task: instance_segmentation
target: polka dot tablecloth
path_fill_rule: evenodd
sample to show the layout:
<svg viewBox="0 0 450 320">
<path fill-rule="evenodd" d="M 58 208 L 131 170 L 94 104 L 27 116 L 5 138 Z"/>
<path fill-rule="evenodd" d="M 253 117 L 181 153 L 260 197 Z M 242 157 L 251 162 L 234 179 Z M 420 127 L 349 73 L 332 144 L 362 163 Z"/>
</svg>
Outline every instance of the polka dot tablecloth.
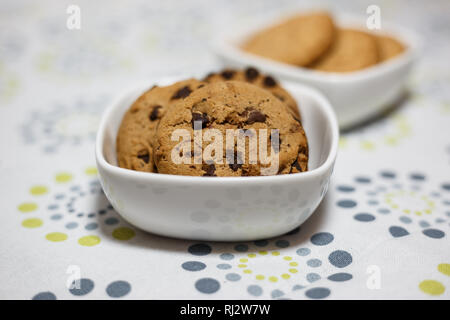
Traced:
<svg viewBox="0 0 450 320">
<path fill-rule="evenodd" d="M 448 1 L 394 1 L 378 1 L 383 18 L 416 30 L 423 37 L 425 50 L 408 84 L 406 96 L 395 108 L 364 126 L 342 134 L 337 162 L 328 193 L 317 211 L 299 228 L 277 238 L 241 243 L 215 243 L 175 240 L 145 233 L 126 223 L 108 202 L 101 188 L 94 163 L 94 140 L 100 113 L 124 85 L 176 74 L 199 74 L 220 68 L 207 45 L 220 30 L 232 24 L 245 24 L 256 16 L 263 17 L 267 14 L 291 12 L 300 6 L 296 1 L 194 1 L 181 5 L 179 1 L 128 1 L 126 5 L 107 1 L 76 1 L 81 11 L 81 30 L 69 30 L 66 26 L 67 4 L 53 1 L 27 2 L 3 1 L 0 12 L 0 137 L 2 152 L 0 159 L 1 192 L 0 255 L 0 298 L 21 299 L 394 299 L 450 299 L 450 77 L 448 70 L 450 27 L 448 20 L 450 5 Z M 331 9 L 363 15 L 371 1 L 318 1 Z"/>
</svg>

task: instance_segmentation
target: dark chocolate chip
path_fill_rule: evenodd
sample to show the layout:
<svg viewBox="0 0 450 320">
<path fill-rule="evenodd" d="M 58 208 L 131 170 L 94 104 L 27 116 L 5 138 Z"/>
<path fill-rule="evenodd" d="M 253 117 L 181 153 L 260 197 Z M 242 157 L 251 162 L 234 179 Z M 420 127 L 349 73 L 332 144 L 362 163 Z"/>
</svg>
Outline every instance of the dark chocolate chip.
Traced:
<svg viewBox="0 0 450 320">
<path fill-rule="evenodd" d="M 194 125 L 195 122 L 201 122 L 202 127 L 200 128 L 204 129 L 208 124 L 210 120 L 209 119 L 208 115 L 204 113 L 192 113 L 192 121 L 191 119 L 192 126 L 195 130 L 196 129 Z"/>
<path fill-rule="evenodd" d="M 255 80 L 258 76 L 259 75 L 259 71 L 256 69 L 252 67 L 250 67 L 245 70 L 245 76 L 248 81 L 252 81 Z"/>
<path fill-rule="evenodd" d="M 204 84 L 201 84 L 197 87 L 198 89 L 204 87 L 205 85 Z"/>
<path fill-rule="evenodd" d="M 221 75 L 224 79 L 228 80 L 232 78 L 234 76 L 235 72 L 236 71 L 230 70 L 226 70 L 222 71 Z"/>
<path fill-rule="evenodd" d="M 266 120 L 266 115 L 257 110 L 251 110 L 249 114 L 247 119 L 247 123 L 250 124 L 257 122 L 265 122 Z"/>
<path fill-rule="evenodd" d="M 171 99 L 178 99 L 183 98 L 183 99 L 189 96 L 192 91 L 191 90 L 189 87 L 190 86 L 186 86 L 180 89 L 173 95 Z"/>
<path fill-rule="evenodd" d="M 159 109 L 162 107 L 159 105 L 155 105 L 157 106 L 154 106 L 150 114 L 149 118 L 151 121 L 155 121 L 158 117 L 159 113 Z"/>
<path fill-rule="evenodd" d="M 242 160 L 241 153 L 236 151 L 234 151 L 234 157 L 229 157 L 229 152 L 227 152 L 227 162 L 229 163 L 229 167 L 234 171 L 236 171 L 240 168 L 242 167 Z"/>
<path fill-rule="evenodd" d="M 264 85 L 267 87 L 273 87 L 277 85 L 277 84 L 274 78 L 270 76 L 266 76 L 264 80 Z"/>
<path fill-rule="evenodd" d="M 204 175 L 203 173 L 203 176 L 216 176 L 215 173 L 215 171 L 216 169 L 214 164 L 204 164 L 202 167 L 203 170 L 206 171 Z"/>
<path fill-rule="evenodd" d="M 298 158 L 292 163 L 291 168 L 291 174 L 292 172 L 292 167 L 294 167 L 300 172 L 302 172 L 302 169 L 299 163 L 298 162 Z"/>
<path fill-rule="evenodd" d="M 139 154 L 138 153 L 137 157 L 142 160 L 146 163 L 148 164 L 149 162 L 149 155 L 145 150 L 145 153 Z"/>
</svg>

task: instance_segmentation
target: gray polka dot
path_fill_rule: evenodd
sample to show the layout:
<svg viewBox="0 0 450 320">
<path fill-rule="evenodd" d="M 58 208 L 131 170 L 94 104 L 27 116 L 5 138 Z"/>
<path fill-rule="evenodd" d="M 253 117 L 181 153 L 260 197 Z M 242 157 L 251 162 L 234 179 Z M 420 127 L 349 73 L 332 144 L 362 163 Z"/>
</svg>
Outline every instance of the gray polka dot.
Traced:
<svg viewBox="0 0 450 320">
<path fill-rule="evenodd" d="M 202 270 L 206 268 L 206 266 L 204 263 L 197 261 L 187 261 L 182 264 L 182 268 L 188 271 L 198 271 Z"/>
<path fill-rule="evenodd" d="M 410 179 L 415 180 L 421 181 L 425 180 L 425 175 L 424 175 L 420 173 L 413 173 L 411 174 L 410 175 Z"/>
<path fill-rule="evenodd" d="M 336 250 L 330 254 L 328 258 L 331 264 L 336 267 L 341 268 L 345 267 L 351 264 L 352 262 L 352 258 L 351 254 L 345 251 L 341 250 Z"/>
<path fill-rule="evenodd" d="M 443 184 L 442 185 L 442 189 L 447 190 L 445 191 L 450 191 L 450 183 L 445 183 Z"/>
<path fill-rule="evenodd" d="M 64 226 L 68 229 L 73 229 L 77 227 L 78 225 L 78 223 L 76 222 L 70 222 L 68 223 Z"/>
<path fill-rule="evenodd" d="M 210 219 L 210 215 L 208 213 L 201 211 L 195 211 L 197 212 L 192 212 L 190 216 L 192 221 L 200 223 L 206 222 Z"/>
<path fill-rule="evenodd" d="M 85 295 L 89 293 L 93 290 L 94 286 L 94 282 L 89 279 L 83 278 L 79 280 L 72 282 L 71 287 L 69 290 L 70 293 L 76 296 L 81 296 Z"/>
<path fill-rule="evenodd" d="M 343 199 L 345 200 L 340 200 L 337 202 L 337 206 L 344 208 L 352 208 L 356 206 L 358 204 L 355 201 L 347 199 Z"/>
<path fill-rule="evenodd" d="M 319 275 L 316 273 L 310 273 L 308 274 L 307 274 L 306 278 L 308 282 L 312 283 L 321 279 L 320 275 Z"/>
<path fill-rule="evenodd" d="M 390 212 L 390 210 L 386 208 L 379 208 L 377 211 L 378 213 L 383 214 L 389 214 Z"/>
<path fill-rule="evenodd" d="M 305 286 L 300 285 L 296 284 L 298 285 L 294 285 L 292 289 L 293 291 L 300 290 L 305 288 Z"/>
<path fill-rule="evenodd" d="M 208 208 L 214 209 L 220 207 L 220 202 L 216 201 L 218 200 L 208 199 L 210 200 L 205 201 L 205 206 Z"/>
<path fill-rule="evenodd" d="M 336 189 L 341 192 L 345 192 L 347 193 L 354 192 L 355 190 L 355 188 L 351 186 L 345 185 L 338 185 Z"/>
<path fill-rule="evenodd" d="M 443 231 L 436 229 L 430 229 L 432 228 L 423 230 L 423 233 L 427 236 L 431 238 L 437 239 L 441 238 L 445 236 L 445 233 Z"/>
<path fill-rule="evenodd" d="M 116 281 L 109 284 L 106 289 L 106 292 L 110 297 L 115 298 L 119 298 L 124 296 L 128 294 L 131 290 L 131 286 L 128 282 L 124 281 Z"/>
<path fill-rule="evenodd" d="M 202 256 L 207 255 L 212 251 L 211 247 L 207 244 L 203 243 L 199 243 L 197 244 L 192 245 L 188 248 L 188 252 L 189 252 L 194 255 L 198 256 Z"/>
<path fill-rule="evenodd" d="M 381 171 L 380 173 L 381 177 L 385 178 L 392 179 L 396 177 L 396 174 L 394 172 L 390 171 Z"/>
<path fill-rule="evenodd" d="M 94 230 L 98 228 L 98 224 L 94 222 L 87 224 L 85 227 L 86 230 Z"/>
<path fill-rule="evenodd" d="M 320 232 L 322 233 L 317 233 L 312 236 L 310 240 L 313 244 L 318 246 L 322 246 L 326 245 L 330 243 L 334 240 L 334 236 L 330 233 L 326 232 Z"/>
<path fill-rule="evenodd" d="M 405 229 L 401 227 L 397 226 L 391 226 L 389 229 L 389 231 L 393 237 L 398 238 L 396 237 L 401 237 L 409 235 L 409 232 Z"/>
<path fill-rule="evenodd" d="M 239 244 L 235 246 L 234 249 L 239 252 L 244 252 L 248 251 L 248 246 L 244 244 Z"/>
<path fill-rule="evenodd" d="M 62 219 L 63 215 L 61 214 L 55 214 L 50 217 L 52 221 L 53 220 L 58 220 Z"/>
<path fill-rule="evenodd" d="M 423 220 L 419 222 L 419 225 L 423 228 L 429 227 L 431 225 L 426 221 Z"/>
<path fill-rule="evenodd" d="M 222 253 L 220 256 L 221 259 L 224 260 L 232 260 L 234 257 L 234 255 L 230 253 Z"/>
<path fill-rule="evenodd" d="M 88 216 L 88 218 L 91 218 L 95 217 L 95 213 L 89 213 Z"/>
<path fill-rule="evenodd" d="M 380 203 L 376 200 L 370 200 L 367 202 L 368 204 L 374 206 L 372 205 L 377 205 Z"/>
<path fill-rule="evenodd" d="M 59 205 L 57 204 L 50 204 L 48 207 L 49 210 L 54 210 L 59 208 Z"/>
<path fill-rule="evenodd" d="M 370 222 L 376 219 L 375 218 L 373 215 L 366 213 L 359 213 L 354 216 L 354 219 L 361 222 Z"/>
<path fill-rule="evenodd" d="M 412 219 L 406 216 L 401 216 L 399 219 L 400 221 L 406 224 L 408 224 L 412 222 Z"/>
<path fill-rule="evenodd" d="M 60 200 L 64 198 L 66 196 L 63 194 L 56 194 L 55 197 L 55 199 Z"/>
<path fill-rule="evenodd" d="M 284 292 L 280 290 L 276 289 L 271 292 L 271 297 L 274 299 L 282 297 L 284 294 Z"/>
<path fill-rule="evenodd" d="M 228 273 L 226 276 L 226 278 L 227 280 L 235 282 L 240 280 L 241 278 L 241 276 L 239 274 L 235 273 Z"/>
<path fill-rule="evenodd" d="M 51 292 L 47 291 L 48 292 L 41 292 L 33 296 L 32 300 L 55 300 L 57 299 L 55 295 Z"/>
<path fill-rule="evenodd" d="M 207 294 L 211 294 L 217 292 L 220 288 L 220 283 L 216 280 L 212 278 L 204 278 L 197 280 L 195 284 L 195 288 L 200 292 Z"/>
<path fill-rule="evenodd" d="M 347 281 L 353 278 L 353 276 L 351 274 L 347 273 L 335 273 L 337 274 L 330 275 L 328 278 L 330 281 L 339 282 Z"/>
<path fill-rule="evenodd" d="M 314 267 L 313 268 L 321 266 L 322 264 L 321 260 L 317 259 L 311 259 L 307 261 L 307 265 L 310 267 Z"/>
<path fill-rule="evenodd" d="M 355 178 L 355 181 L 359 183 L 367 184 L 371 183 L 371 179 L 367 177 L 359 176 Z"/>
<path fill-rule="evenodd" d="M 119 220 L 117 218 L 113 217 L 108 217 L 110 218 L 105 219 L 104 223 L 108 225 L 113 225 L 119 223 Z"/>
<path fill-rule="evenodd" d="M 230 264 L 226 264 L 224 263 L 223 264 L 219 264 L 218 263 L 217 268 L 223 270 L 231 269 L 232 266 Z"/>
<path fill-rule="evenodd" d="M 268 245 L 268 241 L 266 240 L 256 240 L 258 241 L 254 241 L 254 244 L 259 247 L 263 247 Z"/>
<path fill-rule="evenodd" d="M 323 299 L 329 296 L 331 292 L 330 291 L 328 288 L 318 287 L 317 288 L 313 288 L 306 291 L 305 294 L 308 298 L 315 299 Z"/>
<path fill-rule="evenodd" d="M 261 296 L 263 292 L 263 290 L 260 286 L 256 285 L 251 285 L 247 287 L 247 291 L 250 295 L 255 296 Z"/>
<path fill-rule="evenodd" d="M 311 250 L 307 248 L 300 248 L 295 252 L 300 256 L 306 256 L 310 254 Z"/>
<path fill-rule="evenodd" d="M 435 219 L 435 222 L 438 223 L 442 223 L 446 221 L 447 220 L 440 218 Z"/>
<path fill-rule="evenodd" d="M 280 248 L 284 248 L 289 247 L 290 244 L 289 241 L 285 240 L 277 240 L 275 243 L 276 246 Z"/>
</svg>

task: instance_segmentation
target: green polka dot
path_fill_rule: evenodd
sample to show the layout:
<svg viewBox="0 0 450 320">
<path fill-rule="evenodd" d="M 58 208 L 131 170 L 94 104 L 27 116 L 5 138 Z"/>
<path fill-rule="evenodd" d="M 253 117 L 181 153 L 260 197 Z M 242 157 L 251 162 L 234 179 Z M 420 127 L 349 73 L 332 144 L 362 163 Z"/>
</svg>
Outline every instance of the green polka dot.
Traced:
<svg viewBox="0 0 450 320">
<path fill-rule="evenodd" d="M 60 242 L 65 240 L 69 237 L 66 234 L 58 232 L 51 232 L 53 233 L 49 233 L 46 235 L 46 239 L 53 242 Z"/>
<path fill-rule="evenodd" d="M 73 177 L 70 173 L 64 172 L 60 173 L 58 173 L 55 177 L 56 182 L 61 183 L 69 182 Z"/>
<path fill-rule="evenodd" d="M 42 195 L 47 193 L 48 192 L 48 188 L 46 186 L 38 185 L 37 185 L 30 188 L 30 193 L 33 195 Z"/>
<path fill-rule="evenodd" d="M 440 282 L 433 280 L 423 280 L 419 285 L 420 290 L 421 290 L 425 293 L 432 295 L 440 295 L 445 292 L 445 288 Z"/>
<path fill-rule="evenodd" d="M 438 265 L 438 271 L 444 274 L 445 275 L 450 276 L 450 264 L 446 263 L 442 263 Z"/>
<path fill-rule="evenodd" d="M 112 236 L 117 239 L 120 240 L 129 240 L 135 236 L 135 234 L 134 230 L 131 229 L 126 227 L 119 227 L 112 232 Z"/>
<path fill-rule="evenodd" d="M 98 171 L 96 167 L 89 167 L 85 169 L 85 174 L 90 176 L 97 175 Z"/>
<path fill-rule="evenodd" d="M 23 203 L 18 206 L 18 210 L 24 213 L 30 212 L 36 210 L 38 207 L 36 203 L 35 203 L 29 202 L 31 203 Z"/>
<path fill-rule="evenodd" d="M 87 235 L 89 236 L 86 236 L 79 238 L 78 243 L 83 246 L 87 246 L 89 247 L 94 246 L 100 243 L 101 239 L 97 236 L 91 235 Z"/>
<path fill-rule="evenodd" d="M 41 219 L 37 218 L 29 218 L 31 219 L 26 219 L 22 221 L 22 226 L 28 228 L 36 228 L 42 226 L 43 223 Z"/>
</svg>

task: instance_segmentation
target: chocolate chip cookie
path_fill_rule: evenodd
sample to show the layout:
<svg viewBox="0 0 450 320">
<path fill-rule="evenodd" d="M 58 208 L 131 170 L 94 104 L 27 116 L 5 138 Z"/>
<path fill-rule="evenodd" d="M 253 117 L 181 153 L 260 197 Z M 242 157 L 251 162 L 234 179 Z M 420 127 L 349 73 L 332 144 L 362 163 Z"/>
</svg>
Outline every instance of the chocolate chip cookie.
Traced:
<svg viewBox="0 0 450 320">
<path fill-rule="evenodd" d="M 378 50 L 375 36 L 369 34 L 361 31 L 350 29 L 339 29 L 337 32 L 336 37 L 330 49 L 317 61 L 309 66 L 316 70 L 332 72 L 347 72 L 359 70 L 376 64 L 379 60 L 378 54 Z"/>
<path fill-rule="evenodd" d="M 305 66 L 310 64 L 325 52 L 332 44 L 335 31 L 333 20 L 327 13 L 320 12 L 295 16 L 275 26 L 270 27 L 257 33 L 250 38 L 242 47 L 245 51 L 270 59 L 289 64 L 301 66 Z"/>
<path fill-rule="evenodd" d="M 307 171 L 308 155 L 307 139 L 301 123 L 295 119 L 285 104 L 269 92 L 252 84 L 240 81 L 219 81 L 207 85 L 194 91 L 185 99 L 176 103 L 167 110 L 156 131 L 156 138 L 154 148 L 154 158 L 158 173 L 197 176 L 255 176 L 269 174 L 285 174 Z M 266 151 L 266 159 L 260 155 Z"/>
<path fill-rule="evenodd" d="M 265 75 L 259 72 L 256 68 L 249 67 L 242 71 L 231 69 L 227 69 L 222 71 L 218 73 L 211 73 L 205 77 L 204 81 L 211 83 L 219 81 L 228 81 L 232 80 L 248 82 L 270 91 L 274 96 L 285 103 L 294 114 L 296 118 L 300 119 L 300 115 L 298 107 L 296 102 L 294 98 L 282 87 L 278 83 L 273 77 L 269 75 Z"/>
<path fill-rule="evenodd" d="M 139 171 L 154 172 L 155 168 L 153 158 L 153 145 L 155 134 L 155 130 L 164 114 L 170 105 L 187 97 L 203 83 L 194 79 L 181 81 L 169 86 L 161 87 L 155 86 L 144 93 L 137 99 L 129 109 L 124 116 L 117 136 L 116 145 L 117 158 L 120 167 Z"/>
</svg>

